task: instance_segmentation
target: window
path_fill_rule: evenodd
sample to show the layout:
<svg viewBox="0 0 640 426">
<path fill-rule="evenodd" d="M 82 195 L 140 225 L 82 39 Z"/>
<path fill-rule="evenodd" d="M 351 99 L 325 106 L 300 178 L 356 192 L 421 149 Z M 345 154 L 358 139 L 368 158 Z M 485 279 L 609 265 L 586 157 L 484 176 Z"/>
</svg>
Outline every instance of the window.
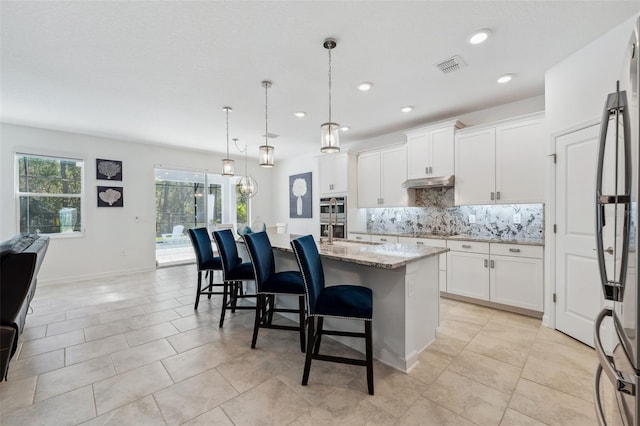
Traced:
<svg viewBox="0 0 640 426">
<path fill-rule="evenodd" d="M 19 215 L 19 232 L 54 234 L 80 233 L 83 228 L 83 179 L 84 161 L 76 159 L 20 154 L 16 154 L 17 192 Z"/>
</svg>

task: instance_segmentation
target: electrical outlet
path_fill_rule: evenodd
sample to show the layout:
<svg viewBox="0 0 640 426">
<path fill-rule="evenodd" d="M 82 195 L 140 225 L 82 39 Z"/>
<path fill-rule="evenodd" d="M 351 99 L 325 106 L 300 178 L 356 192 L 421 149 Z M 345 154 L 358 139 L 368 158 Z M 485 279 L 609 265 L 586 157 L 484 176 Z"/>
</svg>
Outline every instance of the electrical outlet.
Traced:
<svg viewBox="0 0 640 426">
<path fill-rule="evenodd" d="M 513 216 L 513 220 L 514 224 L 521 224 L 521 214 L 519 213 L 515 213 Z"/>
<path fill-rule="evenodd" d="M 476 222 L 476 216 L 474 215 L 469 215 L 468 220 L 469 218 L 469 224 L 475 224 Z"/>
<path fill-rule="evenodd" d="M 399 221 L 397 222 L 401 221 L 401 214 L 397 214 L 396 217 L 396 221 Z"/>
</svg>

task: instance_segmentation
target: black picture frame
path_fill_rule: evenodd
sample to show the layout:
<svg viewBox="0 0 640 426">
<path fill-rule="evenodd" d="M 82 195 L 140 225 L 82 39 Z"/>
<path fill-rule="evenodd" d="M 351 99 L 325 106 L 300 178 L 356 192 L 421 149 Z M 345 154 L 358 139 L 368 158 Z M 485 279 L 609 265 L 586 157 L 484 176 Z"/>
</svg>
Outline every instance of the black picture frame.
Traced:
<svg viewBox="0 0 640 426">
<path fill-rule="evenodd" d="M 290 218 L 312 218 L 312 172 L 300 173 L 302 174 L 291 175 L 289 178 L 289 186 Z"/>
<path fill-rule="evenodd" d="M 116 160 L 100 159 L 96 159 L 96 179 L 101 180 L 122 181 L 122 161 Z"/>
<path fill-rule="evenodd" d="M 97 207 L 123 207 L 123 187 L 107 186 L 97 186 Z"/>
</svg>

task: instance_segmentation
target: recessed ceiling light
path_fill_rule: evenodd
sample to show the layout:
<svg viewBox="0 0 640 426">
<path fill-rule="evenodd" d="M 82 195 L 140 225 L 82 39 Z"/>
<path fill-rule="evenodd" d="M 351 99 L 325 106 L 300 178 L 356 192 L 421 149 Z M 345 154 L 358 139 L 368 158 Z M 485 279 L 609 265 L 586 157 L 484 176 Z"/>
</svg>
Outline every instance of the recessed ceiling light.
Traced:
<svg viewBox="0 0 640 426">
<path fill-rule="evenodd" d="M 350 127 L 348 126 L 343 126 L 339 129 L 344 132 L 351 130 L 350 129 Z"/>
<path fill-rule="evenodd" d="M 401 108 L 401 112 L 406 113 L 410 112 L 415 108 L 412 106 L 405 106 Z"/>
<path fill-rule="evenodd" d="M 306 116 L 306 112 L 302 111 L 298 111 L 294 112 L 294 115 L 299 118 L 305 117 Z"/>
<path fill-rule="evenodd" d="M 363 82 L 359 84 L 358 84 L 357 88 L 361 91 L 366 91 L 370 90 L 373 86 L 373 83 L 369 82 Z"/>
<path fill-rule="evenodd" d="M 512 80 L 514 76 L 514 74 L 505 74 L 501 76 L 497 79 L 497 81 L 498 83 L 503 84 L 508 82 Z"/>
<path fill-rule="evenodd" d="M 484 43 L 482 42 L 486 41 L 491 33 L 491 31 L 487 29 L 481 29 L 483 30 L 479 30 L 472 35 L 468 40 L 469 43 L 474 45 Z"/>
</svg>

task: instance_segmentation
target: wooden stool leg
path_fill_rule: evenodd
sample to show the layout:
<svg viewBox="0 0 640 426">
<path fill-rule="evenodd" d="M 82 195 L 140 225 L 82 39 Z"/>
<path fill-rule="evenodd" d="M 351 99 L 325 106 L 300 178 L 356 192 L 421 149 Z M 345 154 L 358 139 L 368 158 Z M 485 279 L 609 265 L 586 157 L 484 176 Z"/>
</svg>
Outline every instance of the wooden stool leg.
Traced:
<svg viewBox="0 0 640 426">
<path fill-rule="evenodd" d="M 315 342 L 314 355 L 318 355 L 322 337 L 323 325 L 323 319 L 324 319 L 321 315 L 318 319 L 317 331 L 316 333 L 317 337 L 315 337 Z"/>
<path fill-rule="evenodd" d="M 305 364 L 303 375 L 302 385 L 307 385 L 309 376 L 312 357 L 312 353 L 314 341 L 314 337 L 315 331 L 314 332 L 315 318 L 311 316 L 308 319 L 308 329 L 307 336 L 308 334 Z"/>
<path fill-rule="evenodd" d="M 199 303 L 200 294 L 201 290 L 201 284 L 202 278 L 201 271 L 198 271 L 198 277 L 196 293 L 196 297 L 194 309 L 197 310 Z"/>
<path fill-rule="evenodd" d="M 258 294 L 256 298 L 256 302 L 255 315 L 253 335 L 252 339 L 251 348 L 254 349 L 256 345 L 262 314 L 264 302 L 264 295 Z"/>
<path fill-rule="evenodd" d="M 299 296 L 299 316 L 300 338 L 301 352 L 305 352 L 305 305 L 304 296 Z"/>
<path fill-rule="evenodd" d="M 212 270 L 208 271 L 209 277 L 209 284 L 208 289 L 209 293 L 208 295 L 208 299 L 211 299 L 212 295 L 213 287 L 213 278 L 214 272 L 215 271 Z"/>
<path fill-rule="evenodd" d="M 367 377 L 368 391 L 370 395 L 374 395 L 374 384 L 373 367 L 372 344 L 372 321 L 365 321 L 365 339 L 366 349 Z"/>
<path fill-rule="evenodd" d="M 222 308 L 220 320 L 219 327 L 223 327 L 224 319 L 227 306 L 227 299 L 229 291 L 229 283 L 226 281 L 224 281 L 223 286 L 223 295 Z"/>
</svg>

